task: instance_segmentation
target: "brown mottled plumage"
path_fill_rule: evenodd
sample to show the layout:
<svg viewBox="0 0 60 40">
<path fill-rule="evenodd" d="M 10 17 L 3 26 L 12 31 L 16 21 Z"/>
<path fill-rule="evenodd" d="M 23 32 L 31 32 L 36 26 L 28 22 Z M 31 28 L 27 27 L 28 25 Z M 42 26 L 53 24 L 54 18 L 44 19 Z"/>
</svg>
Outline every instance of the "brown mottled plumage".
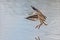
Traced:
<svg viewBox="0 0 60 40">
<path fill-rule="evenodd" d="M 28 18 L 25 18 L 30 20 L 35 21 L 35 19 L 36 19 L 40 21 L 40 22 L 41 23 L 34 28 L 38 28 L 39 29 L 42 24 L 47 25 L 45 22 L 45 21 L 47 17 L 46 16 L 42 14 L 42 12 L 35 8 L 36 7 L 31 6 L 34 11 L 35 9 L 36 13 L 35 14 L 27 17 Z"/>
</svg>

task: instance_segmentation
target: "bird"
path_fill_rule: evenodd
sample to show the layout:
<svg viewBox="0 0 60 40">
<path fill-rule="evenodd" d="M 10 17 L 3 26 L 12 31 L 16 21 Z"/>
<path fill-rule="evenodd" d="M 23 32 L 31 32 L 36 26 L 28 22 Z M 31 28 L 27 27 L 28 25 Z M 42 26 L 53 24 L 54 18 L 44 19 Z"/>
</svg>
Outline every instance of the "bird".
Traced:
<svg viewBox="0 0 60 40">
<path fill-rule="evenodd" d="M 35 14 L 31 13 L 34 14 L 27 17 L 25 18 L 32 21 L 34 21 L 39 20 L 40 24 L 39 24 L 34 28 L 38 28 L 39 29 L 40 28 L 42 24 L 46 25 L 48 24 L 44 22 L 47 22 L 45 21 L 47 17 L 45 15 L 44 16 L 42 12 L 33 6 L 30 7 L 36 12 Z"/>
</svg>

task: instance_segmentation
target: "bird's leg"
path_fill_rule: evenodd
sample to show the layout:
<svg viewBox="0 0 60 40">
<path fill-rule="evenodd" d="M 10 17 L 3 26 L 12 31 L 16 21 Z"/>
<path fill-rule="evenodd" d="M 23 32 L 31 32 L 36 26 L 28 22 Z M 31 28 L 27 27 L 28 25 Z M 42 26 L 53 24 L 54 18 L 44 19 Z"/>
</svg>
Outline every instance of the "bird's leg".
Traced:
<svg viewBox="0 0 60 40">
<path fill-rule="evenodd" d="M 44 21 L 40 20 L 40 24 L 35 27 L 36 28 L 38 28 L 39 29 L 44 22 L 44 25 L 47 25 Z"/>
<path fill-rule="evenodd" d="M 38 30 L 40 28 L 43 23 L 41 23 L 40 25 L 39 23 Z"/>
<path fill-rule="evenodd" d="M 39 18 L 40 16 L 38 14 L 38 18 L 40 22 L 41 23 L 34 28 L 38 28 L 38 30 L 43 23 L 43 20 Z"/>
<path fill-rule="evenodd" d="M 35 27 L 36 28 L 38 28 L 38 30 L 43 23 L 45 24 L 43 25 L 48 25 L 42 20 L 40 20 L 40 24 Z"/>
<path fill-rule="evenodd" d="M 34 28 L 38 28 L 38 30 L 43 23 L 42 23 L 38 25 Z"/>
<path fill-rule="evenodd" d="M 38 25 L 34 28 L 38 28 L 39 25 Z"/>
<path fill-rule="evenodd" d="M 38 30 L 43 23 L 45 24 L 43 25 L 47 25 L 44 21 L 40 20 L 41 24 L 38 26 Z"/>
<path fill-rule="evenodd" d="M 48 25 L 44 22 L 43 21 L 44 25 Z"/>
</svg>

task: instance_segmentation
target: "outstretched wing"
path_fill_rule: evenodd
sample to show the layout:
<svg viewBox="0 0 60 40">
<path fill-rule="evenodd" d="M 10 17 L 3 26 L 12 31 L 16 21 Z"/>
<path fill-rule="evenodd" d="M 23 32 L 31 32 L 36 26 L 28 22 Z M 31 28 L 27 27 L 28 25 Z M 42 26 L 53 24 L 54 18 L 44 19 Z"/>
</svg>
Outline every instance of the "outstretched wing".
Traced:
<svg viewBox="0 0 60 40">
<path fill-rule="evenodd" d="M 33 16 L 28 16 L 26 19 L 34 21 L 39 17 L 36 15 L 31 15 Z"/>
<path fill-rule="evenodd" d="M 39 10 L 33 6 L 31 6 L 32 9 L 38 12 Z"/>
<path fill-rule="evenodd" d="M 44 15 L 43 14 L 43 13 L 33 6 L 31 6 L 33 10 L 34 10 L 39 13 L 39 15 L 44 17 L 45 19 L 48 18 Z"/>
</svg>

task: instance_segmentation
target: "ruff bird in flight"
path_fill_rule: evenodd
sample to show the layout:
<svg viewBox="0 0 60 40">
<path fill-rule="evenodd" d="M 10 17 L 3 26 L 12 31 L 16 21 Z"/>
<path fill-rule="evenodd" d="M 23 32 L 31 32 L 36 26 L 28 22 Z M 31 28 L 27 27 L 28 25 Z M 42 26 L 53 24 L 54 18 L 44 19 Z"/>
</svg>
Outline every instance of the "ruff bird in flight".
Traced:
<svg viewBox="0 0 60 40">
<path fill-rule="evenodd" d="M 37 20 L 39 20 L 40 24 L 39 24 L 34 28 L 38 28 L 39 29 L 42 24 L 47 25 L 45 20 L 46 20 L 47 17 L 46 16 L 42 14 L 42 12 L 33 6 L 30 7 L 36 12 L 36 13 L 27 17 L 26 18 L 26 19 L 34 21 Z"/>
</svg>

